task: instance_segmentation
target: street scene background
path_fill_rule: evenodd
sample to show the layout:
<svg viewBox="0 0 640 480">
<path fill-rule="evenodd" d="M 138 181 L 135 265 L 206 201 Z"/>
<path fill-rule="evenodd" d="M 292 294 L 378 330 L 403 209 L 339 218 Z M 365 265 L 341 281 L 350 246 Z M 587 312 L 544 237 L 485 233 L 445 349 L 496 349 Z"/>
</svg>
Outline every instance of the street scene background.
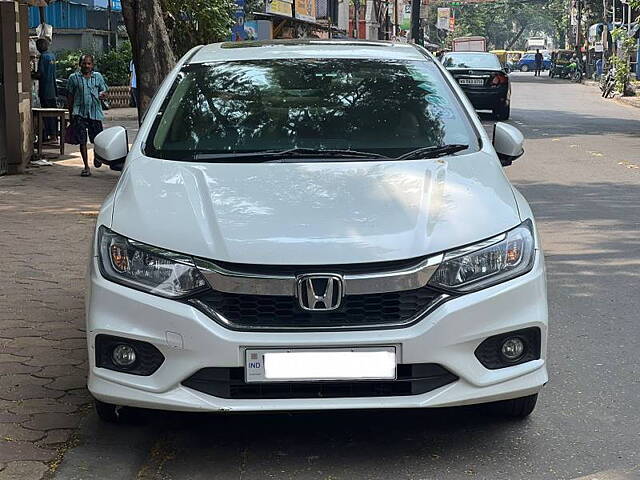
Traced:
<svg viewBox="0 0 640 480">
<path fill-rule="evenodd" d="M 117 173 L 100 168 L 89 180 L 77 177 L 82 165 L 76 153 L 24 175 L 0 178 L 0 221 L 4 229 L 0 246 L 5 254 L 0 276 L 2 310 L 0 314 L 0 398 L 3 442 L 0 448 L 0 478 L 104 479 L 313 478 L 444 478 L 637 479 L 640 441 L 638 362 L 640 335 L 637 319 L 640 254 L 638 203 L 640 196 L 640 167 L 639 154 L 640 110 L 628 104 L 602 99 L 595 87 L 516 72 L 513 76 L 512 123 L 526 136 L 525 155 L 505 172 L 530 203 L 538 222 L 548 269 L 550 319 L 549 360 L 550 382 L 541 393 L 538 408 L 528 420 L 516 423 L 488 417 L 475 407 L 419 411 L 340 412 L 224 415 L 147 412 L 135 425 L 107 425 L 98 421 L 85 388 L 86 366 L 83 309 L 83 278 L 89 241 L 99 204 L 117 181 Z M 130 110 L 112 110 L 108 124 L 125 124 L 133 138 L 138 125 Z M 479 114 L 488 130 L 494 122 L 489 114 Z"/>
</svg>

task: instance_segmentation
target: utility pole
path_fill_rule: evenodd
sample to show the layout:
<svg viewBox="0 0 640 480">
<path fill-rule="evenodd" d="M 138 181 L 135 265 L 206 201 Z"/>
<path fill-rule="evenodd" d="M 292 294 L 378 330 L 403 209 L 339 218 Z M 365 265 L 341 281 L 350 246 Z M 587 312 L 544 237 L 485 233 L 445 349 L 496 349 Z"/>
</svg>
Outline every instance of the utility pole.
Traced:
<svg viewBox="0 0 640 480">
<path fill-rule="evenodd" d="M 111 23 L 112 7 L 112 0 L 108 0 L 107 5 L 107 20 L 108 40 L 107 42 L 108 50 L 112 50 L 112 27 Z"/>
<path fill-rule="evenodd" d="M 357 39 L 359 38 L 359 33 L 360 5 L 360 0 L 354 0 L 354 28 L 353 37 Z"/>
<path fill-rule="evenodd" d="M 582 18 L 582 0 L 577 0 L 577 18 L 576 41 L 576 49 L 580 52 L 583 44 L 582 41 L 582 28 L 581 24 Z"/>
<path fill-rule="evenodd" d="M 397 37 L 399 33 L 399 27 L 398 20 L 399 22 L 398 8 L 398 4 L 399 0 L 394 0 L 394 27 L 393 32 L 394 38 L 398 38 Z"/>
<path fill-rule="evenodd" d="M 420 12 L 421 0 L 412 0 L 411 9 L 411 40 L 415 43 L 420 43 Z"/>
</svg>

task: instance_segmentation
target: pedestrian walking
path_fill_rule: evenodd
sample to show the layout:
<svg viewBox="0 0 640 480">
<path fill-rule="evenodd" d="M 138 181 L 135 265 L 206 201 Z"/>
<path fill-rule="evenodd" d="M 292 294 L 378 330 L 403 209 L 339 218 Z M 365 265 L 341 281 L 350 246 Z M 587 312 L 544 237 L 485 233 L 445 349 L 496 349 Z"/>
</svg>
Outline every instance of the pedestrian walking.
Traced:
<svg viewBox="0 0 640 480">
<path fill-rule="evenodd" d="M 129 66 L 130 78 L 130 87 L 131 91 L 132 107 L 137 107 L 138 105 L 137 84 L 137 80 L 135 66 L 132 59 Z"/>
<path fill-rule="evenodd" d="M 37 72 L 32 76 L 38 80 L 38 96 L 41 108 L 54 108 L 57 106 L 56 99 L 57 95 L 56 86 L 55 55 L 48 51 L 49 47 L 49 43 L 47 39 L 41 38 L 36 41 L 36 48 L 40 54 L 38 62 Z M 56 140 L 57 134 L 56 119 L 50 117 L 44 119 L 43 137 L 42 141 Z"/>
<path fill-rule="evenodd" d="M 94 70 L 94 57 L 89 54 L 85 54 L 80 57 L 80 72 L 72 73 L 67 82 L 67 88 L 69 93 L 68 106 L 71 117 L 71 135 L 75 144 L 79 144 L 84 167 L 80 175 L 86 177 L 91 175 L 88 161 L 87 138 L 93 143 L 95 136 L 103 130 L 102 121 L 104 117 L 101 101 L 105 98 L 108 88 L 102 75 Z M 94 165 L 97 169 L 103 164 L 94 157 Z"/>
<path fill-rule="evenodd" d="M 542 53 L 540 53 L 539 49 L 536 49 L 536 53 L 534 58 L 535 62 L 535 71 L 534 76 L 540 76 L 540 73 L 542 69 L 543 60 L 543 56 Z"/>
</svg>

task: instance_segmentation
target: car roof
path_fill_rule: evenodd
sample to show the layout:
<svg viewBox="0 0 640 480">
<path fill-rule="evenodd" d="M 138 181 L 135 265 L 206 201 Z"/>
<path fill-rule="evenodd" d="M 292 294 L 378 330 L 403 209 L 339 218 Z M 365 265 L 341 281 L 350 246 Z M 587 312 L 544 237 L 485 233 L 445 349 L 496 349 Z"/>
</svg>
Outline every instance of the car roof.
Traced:
<svg viewBox="0 0 640 480">
<path fill-rule="evenodd" d="M 218 61 L 259 60 L 290 58 L 347 58 L 409 60 L 425 60 L 425 55 L 411 44 L 381 41 L 340 40 L 336 39 L 325 40 L 319 39 L 310 39 L 302 40 L 289 40 L 258 41 L 236 42 L 225 42 L 206 45 L 202 47 L 188 60 L 188 64 L 208 63 Z"/>
</svg>

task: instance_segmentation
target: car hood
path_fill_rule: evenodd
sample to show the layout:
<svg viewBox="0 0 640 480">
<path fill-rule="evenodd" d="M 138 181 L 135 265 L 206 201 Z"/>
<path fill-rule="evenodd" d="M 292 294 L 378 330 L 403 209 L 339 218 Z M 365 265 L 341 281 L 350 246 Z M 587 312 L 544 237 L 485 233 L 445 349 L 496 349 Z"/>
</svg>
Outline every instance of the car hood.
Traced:
<svg viewBox="0 0 640 480">
<path fill-rule="evenodd" d="M 497 160 L 484 151 L 471 154 L 432 160 L 365 162 L 223 164 L 170 161 L 141 157 L 130 161 L 118 184 L 111 228 L 118 233 L 139 241 L 178 252 L 222 261 L 256 264 L 337 264 L 386 261 L 418 257 L 478 241 L 509 229 L 520 222 L 513 192 Z"/>
</svg>

